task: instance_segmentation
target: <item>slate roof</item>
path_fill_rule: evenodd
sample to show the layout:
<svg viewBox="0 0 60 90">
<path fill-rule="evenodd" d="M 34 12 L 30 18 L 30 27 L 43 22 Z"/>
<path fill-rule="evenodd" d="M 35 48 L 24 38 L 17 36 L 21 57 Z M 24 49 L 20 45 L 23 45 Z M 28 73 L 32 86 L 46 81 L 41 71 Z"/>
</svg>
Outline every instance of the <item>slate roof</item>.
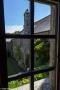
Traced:
<svg viewBox="0 0 60 90">
<path fill-rule="evenodd" d="M 34 25 L 34 33 L 37 33 L 45 31 L 49 31 L 50 29 L 50 21 L 51 15 L 49 15 L 44 18 L 40 20 L 35 22 Z"/>
<path fill-rule="evenodd" d="M 39 20 L 35 22 L 34 23 L 34 33 L 38 33 L 48 31 L 50 30 L 50 21 L 51 15 L 49 15 L 45 17 L 44 18 Z M 19 33 L 24 34 L 24 29 Z"/>
</svg>

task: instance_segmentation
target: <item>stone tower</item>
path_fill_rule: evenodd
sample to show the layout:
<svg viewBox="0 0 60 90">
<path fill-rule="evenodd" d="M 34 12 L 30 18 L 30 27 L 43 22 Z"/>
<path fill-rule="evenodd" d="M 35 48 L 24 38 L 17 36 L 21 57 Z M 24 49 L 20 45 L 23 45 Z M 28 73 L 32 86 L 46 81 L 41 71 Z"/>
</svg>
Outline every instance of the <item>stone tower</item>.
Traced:
<svg viewBox="0 0 60 90">
<path fill-rule="evenodd" d="M 24 52 L 23 50 L 24 56 L 24 60 L 25 68 L 27 69 L 30 65 L 29 66 L 30 62 L 30 39 L 24 39 L 23 42 L 23 48 Z M 31 34 L 30 25 L 30 13 L 28 9 L 27 9 L 24 14 L 24 34 L 26 35 L 30 35 Z"/>
<path fill-rule="evenodd" d="M 28 9 L 27 9 L 24 14 L 24 34 L 30 34 L 31 33 L 30 26 L 30 13 Z"/>
</svg>

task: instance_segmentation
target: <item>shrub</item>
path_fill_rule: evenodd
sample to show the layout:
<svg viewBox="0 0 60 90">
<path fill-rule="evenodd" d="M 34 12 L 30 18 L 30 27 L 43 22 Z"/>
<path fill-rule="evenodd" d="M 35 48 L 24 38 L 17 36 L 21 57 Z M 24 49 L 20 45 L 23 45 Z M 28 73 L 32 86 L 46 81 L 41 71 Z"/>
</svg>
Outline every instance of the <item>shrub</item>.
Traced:
<svg viewBox="0 0 60 90">
<path fill-rule="evenodd" d="M 48 73 L 40 73 L 42 74 L 38 74 L 34 75 L 34 81 L 42 79 L 48 77 Z"/>
<path fill-rule="evenodd" d="M 39 67 L 48 63 L 49 61 L 49 43 L 46 41 L 39 39 L 38 39 L 34 42 L 34 46 L 35 56 L 35 67 Z"/>
<path fill-rule="evenodd" d="M 20 80 L 12 81 L 11 80 L 8 84 L 8 87 L 11 88 L 15 88 L 21 86 L 25 84 L 28 84 L 29 82 L 29 78 L 27 77 Z M 48 73 L 40 73 L 42 74 L 38 74 L 34 75 L 34 81 L 35 81 L 48 77 Z"/>
</svg>

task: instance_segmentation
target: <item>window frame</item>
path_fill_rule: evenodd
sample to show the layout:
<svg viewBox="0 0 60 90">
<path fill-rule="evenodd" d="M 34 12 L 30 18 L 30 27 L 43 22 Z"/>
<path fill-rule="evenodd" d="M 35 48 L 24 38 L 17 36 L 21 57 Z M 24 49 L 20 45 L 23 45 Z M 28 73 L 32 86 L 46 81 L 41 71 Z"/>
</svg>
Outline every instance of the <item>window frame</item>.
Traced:
<svg viewBox="0 0 60 90">
<path fill-rule="evenodd" d="M 57 41 L 57 34 L 55 35 L 34 35 L 34 0 L 33 1 L 31 0 L 30 2 L 30 6 L 31 20 L 31 35 L 25 35 L 15 34 L 17 35 L 13 34 L 5 34 L 5 28 L 4 15 L 3 0 L 0 0 L 0 10 L 1 14 L 0 19 L 1 20 L 0 24 L 1 22 L 0 27 L 0 31 L 1 29 L 0 34 L 0 38 L 1 38 L 0 42 L 0 46 L 4 47 L 2 48 L 0 48 L 1 49 L 0 52 L 1 52 L 0 57 L 0 63 L 1 61 L 0 65 L 1 67 L 0 68 L 0 72 L 1 76 L 0 74 L 1 80 L 0 85 L 1 83 L 1 88 L 8 88 L 8 81 L 11 81 L 19 79 L 25 77 L 30 76 L 31 78 L 30 86 L 31 90 L 34 90 L 34 75 L 39 73 L 48 72 L 53 70 L 56 69 L 56 66 L 54 66 L 42 69 L 36 70 L 34 70 L 34 39 L 39 38 L 41 38 L 46 39 L 44 38 L 52 39 L 56 39 Z M 32 40 L 31 41 L 31 66 L 30 69 L 32 70 L 23 73 L 21 74 L 19 73 L 14 75 L 8 76 L 7 69 L 7 64 L 6 49 L 6 44 L 5 39 L 8 38 L 20 38 L 18 39 L 23 38 L 24 40 L 24 38 Z M 39 2 L 47 4 L 51 4 L 56 5 L 56 11 L 58 10 L 57 6 L 58 8 L 58 3 L 56 2 L 52 2 L 47 0 L 46 2 L 42 2 L 42 0 Z M 58 29 L 58 12 L 56 15 L 56 32 Z M 60 75 L 59 73 L 58 77 Z M 60 37 L 60 32 L 59 35 Z M 59 54 L 59 49 L 58 52 Z M 59 57 L 58 60 L 59 62 Z M 1 69 L 2 67 L 2 71 Z M 58 88 L 57 90 L 59 90 Z"/>
</svg>

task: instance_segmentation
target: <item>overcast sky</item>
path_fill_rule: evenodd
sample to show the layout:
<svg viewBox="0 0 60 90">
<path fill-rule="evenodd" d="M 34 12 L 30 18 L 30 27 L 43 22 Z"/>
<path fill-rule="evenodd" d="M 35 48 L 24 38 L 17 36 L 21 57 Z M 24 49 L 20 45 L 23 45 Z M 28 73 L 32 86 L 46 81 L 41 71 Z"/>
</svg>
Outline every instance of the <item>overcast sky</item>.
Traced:
<svg viewBox="0 0 60 90">
<path fill-rule="evenodd" d="M 18 30 L 22 30 L 24 23 L 24 13 L 27 8 L 29 8 L 29 1 L 27 0 L 4 0 L 4 10 L 5 22 L 5 26 L 6 32 L 11 32 L 11 33 L 17 30 L 20 31 Z M 41 4 L 35 3 L 35 14 L 34 18 L 35 16 L 35 21 L 39 20 L 44 17 L 49 15 L 51 11 L 50 10 L 50 6 Z"/>
</svg>

